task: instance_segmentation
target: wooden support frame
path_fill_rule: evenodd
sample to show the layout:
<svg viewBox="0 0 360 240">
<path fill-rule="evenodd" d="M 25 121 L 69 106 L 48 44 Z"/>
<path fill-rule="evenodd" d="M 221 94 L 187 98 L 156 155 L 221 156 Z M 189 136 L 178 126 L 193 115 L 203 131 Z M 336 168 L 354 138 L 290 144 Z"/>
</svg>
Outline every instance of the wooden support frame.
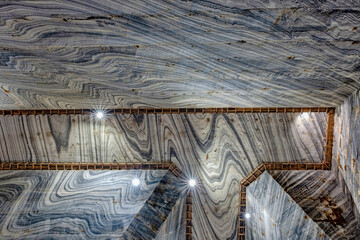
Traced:
<svg viewBox="0 0 360 240">
<path fill-rule="evenodd" d="M 113 114 L 111 115 L 120 114 L 181 114 L 214 113 L 218 114 L 241 113 L 293 113 L 316 112 L 329 112 L 334 110 L 330 107 L 307 107 L 303 108 L 297 107 L 295 108 L 138 108 L 106 109 L 106 114 Z M 9 110 L 3 109 L 5 110 L 0 110 L 0 115 L 6 116 L 29 115 L 75 115 L 79 114 L 82 115 L 86 115 L 93 114 L 95 110 L 93 109 L 29 109 Z"/>
<path fill-rule="evenodd" d="M 328 118 L 327 122 L 326 137 L 324 143 L 324 154 L 322 162 L 318 163 L 298 162 L 284 162 L 274 163 L 266 162 L 259 165 L 253 170 L 244 178 L 240 181 L 239 192 L 238 224 L 238 240 L 245 240 L 246 222 L 246 188 L 253 182 L 258 179 L 265 170 L 331 170 L 332 164 L 332 150 L 334 138 L 333 134 L 334 132 L 334 119 L 335 109 L 333 108 L 327 111 Z"/>
<path fill-rule="evenodd" d="M 262 163 L 240 182 L 239 200 L 238 235 L 238 239 L 245 240 L 246 189 L 253 181 L 254 181 L 266 170 L 330 170 L 331 166 L 334 125 L 334 118 L 335 108 L 329 107 L 308 107 L 302 108 L 296 107 L 294 108 L 153 108 L 133 109 L 127 108 L 106 110 L 106 114 L 116 115 L 117 114 L 195 114 L 200 113 L 223 114 L 236 113 L 234 114 L 255 113 L 263 114 L 276 113 L 314 113 L 326 112 L 328 117 L 326 136 L 324 140 L 324 157 L 321 163 L 286 162 L 278 163 Z M 0 170 L 145 170 L 149 169 L 168 170 L 172 172 L 176 177 L 180 177 L 183 173 L 175 164 L 168 162 L 138 163 L 49 163 L 4 162 L 0 164 Z M 0 110 L 0 115 L 5 116 L 38 115 L 71 115 L 90 115 L 94 113 L 94 109 L 31 109 L 29 110 Z M 186 239 L 192 239 L 192 196 L 190 190 L 186 198 Z"/>
<path fill-rule="evenodd" d="M 192 240 L 192 193 L 191 189 L 189 189 L 186 198 L 186 240 Z"/>
<path fill-rule="evenodd" d="M 106 163 L 94 163 L 72 162 L 68 163 L 68 162 L 59 163 L 47 162 L 0 162 L 0 170 L 168 170 L 172 172 L 176 177 L 180 177 L 182 174 L 181 170 L 173 163 L 169 162 L 161 162 L 139 163 L 130 162 Z"/>
</svg>

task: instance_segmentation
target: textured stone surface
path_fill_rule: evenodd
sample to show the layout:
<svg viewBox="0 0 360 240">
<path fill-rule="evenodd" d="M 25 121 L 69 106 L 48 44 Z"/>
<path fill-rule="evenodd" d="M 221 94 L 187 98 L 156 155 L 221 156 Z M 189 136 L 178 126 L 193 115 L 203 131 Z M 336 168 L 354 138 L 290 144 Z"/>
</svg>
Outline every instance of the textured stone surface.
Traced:
<svg viewBox="0 0 360 240">
<path fill-rule="evenodd" d="M 180 198 L 174 207 L 173 210 L 168 216 L 166 220 L 161 227 L 155 239 L 156 240 L 185 240 L 186 226 L 186 212 L 185 214 L 186 198 L 184 197 Z"/>
<path fill-rule="evenodd" d="M 88 108 L 95 105 L 101 105 L 109 108 L 122 107 L 217 107 L 234 106 L 238 107 L 271 106 L 337 106 L 348 95 L 359 88 L 360 5 L 357 0 L 319 1 L 261 0 L 241 1 L 224 1 L 220 0 L 202 1 L 133 0 L 129 1 L 61 1 L 4 1 L 0 3 L 0 108 L 10 109 L 37 108 Z"/>
<path fill-rule="evenodd" d="M 334 171 L 340 171 L 344 178 L 353 197 L 359 212 L 360 210 L 360 92 L 358 91 L 353 94 L 342 104 L 338 110 L 335 121 L 335 133 L 334 131 L 335 138 L 333 154 L 333 164 L 335 167 Z"/>
<path fill-rule="evenodd" d="M 357 209 L 349 191 L 341 174 L 336 175 L 331 171 L 271 171 L 270 173 L 274 178 L 289 195 L 304 211 L 331 239 L 349 239 L 347 240 L 357 239 L 360 234 L 360 215 Z M 278 203 L 272 202 L 276 208 Z"/>
<path fill-rule="evenodd" d="M 306 239 L 323 239 L 321 240 L 330 239 L 324 232 L 304 211 L 281 187 L 272 177 L 269 173 L 265 171 L 258 180 L 252 183 L 247 189 L 246 202 L 247 200 L 247 213 L 251 215 L 246 222 L 246 239 L 267 239 L 271 240 L 276 239 L 280 240 L 295 239 L 301 240 Z"/>
<path fill-rule="evenodd" d="M 0 225 L 1 239 L 119 239 L 127 229 L 134 218 L 142 208 L 145 202 L 153 192 L 167 171 L 163 170 L 135 171 L 127 171 L 0 171 Z M 137 176 L 141 182 L 140 187 L 132 187 L 131 180 Z"/>
<path fill-rule="evenodd" d="M 327 117 L 324 113 L 284 114 L 264 114 L 241 114 L 151 115 L 115 115 L 100 123 L 94 122 L 86 116 L 12 116 L 0 117 L 0 138 L 8 140 L 0 143 L 0 161 L 7 161 L 79 161 L 83 162 L 133 161 L 172 161 L 188 176 L 198 177 L 201 184 L 193 199 L 193 239 L 234 239 L 236 235 L 239 181 L 261 162 L 297 161 L 320 162 L 323 151 L 323 135 Z M 173 222 L 181 222 L 182 215 L 175 215 Z"/>
<path fill-rule="evenodd" d="M 283 114 L 247 114 L 225 114 L 169 115 L 109 115 L 105 121 L 99 122 L 91 117 L 82 115 L 22 116 L 0 116 L 0 139 L 7 139 L 0 142 L 0 161 L 62 162 L 66 161 L 79 162 L 143 161 L 168 161 L 175 158 L 184 168 L 190 161 L 196 157 L 200 158 L 210 165 L 222 167 L 219 163 L 219 158 L 237 159 L 246 162 L 240 168 L 253 170 L 262 161 L 302 161 L 319 162 L 322 156 L 324 129 L 327 116 L 323 113 Z"/>
<path fill-rule="evenodd" d="M 184 184 L 181 178 L 177 178 L 174 174 L 168 171 L 167 173 L 161 180 L 157 187 L 156 187 L 139 212 L 128 227 L 124 235 L 123 234 L 123 239 L 129 240 L 136 239 L 155 239 L 157 235 L 159 230 L 163 224 L 169 214 L 173 209 L 179 197 L 184 198 L 186 195 L 186 188 L 184 188 Z"/>
<path fill-rule="evenodd" d="M 338 106 L 348 95 L 360 88 L 360 4 L 358 0 L 319 1 L 263 0 L 241 1 L 209 0 L 169 1 L 165 0 L 45 1 L 0 1 L 0 109 L 59 108 L 91 108 L 99 106 L 106 108 L 135 107 L 205 107 Z M 235 239 L 239 181 L 261 162 L 299 161 L 318 162 L 322 159 L 325 114 L 289 114 L 197 115 L 120 116 L 110 117 L 105 123 L 98 123 L 86 116 L 12 116 L 0 117 L 0 161 L 63 162 L 67 161 L 88 162 L 129 161 L 173 161 L 189 176 L 198 176 L 203 184 L 194 195 L 193 239 Z M 345 101 L 337 118 L 334 158 L 359 209 L 359 97 L 357 95 Z M 178 226 L 183 220 L 180 203 L 162 227 L 157 223 L 160 234 L 156 238 L 169 239 L 180 236 L 181 227 L 166 235 L 166 226 Z M 330 224 L 329 228 L 334 236 L 341 231 Z M 348 192 L 343 194 L 336 192 L 335 196 L 343 196 L 349 206 Z M 80 222 L 77 226 L 89 224 Z"/>
</svg>

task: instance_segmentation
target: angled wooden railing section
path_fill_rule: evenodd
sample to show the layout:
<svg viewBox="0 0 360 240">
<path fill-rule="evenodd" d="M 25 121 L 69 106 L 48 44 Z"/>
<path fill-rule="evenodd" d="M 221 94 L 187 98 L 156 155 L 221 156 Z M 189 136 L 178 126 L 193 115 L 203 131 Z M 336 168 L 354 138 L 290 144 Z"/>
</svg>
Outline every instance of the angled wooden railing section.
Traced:
<svg viewBox="0 0 360 240">
<path fill-rule="evenodd" d="M 328 119 L 327 121 L 326 136 L 324 140 L 324 153 L 323 157 L 322 162 L 318 163 L 296 162 L 265 163 L 262 163 L 249 173 L 245 178 L 240 181 L 239 192 L 239 201 L 238 224 L 238 240 L 245 240 L 246 220 L 246 188 L 253 182 L 258 179 L 265 170 L 331 170 L 332 160 L 332 150 L 334 138 L 333 136 L 334 130 L 334 118 L 335 110 L 336 109 L 332 108 L 327 111 Z"/>
</svg>

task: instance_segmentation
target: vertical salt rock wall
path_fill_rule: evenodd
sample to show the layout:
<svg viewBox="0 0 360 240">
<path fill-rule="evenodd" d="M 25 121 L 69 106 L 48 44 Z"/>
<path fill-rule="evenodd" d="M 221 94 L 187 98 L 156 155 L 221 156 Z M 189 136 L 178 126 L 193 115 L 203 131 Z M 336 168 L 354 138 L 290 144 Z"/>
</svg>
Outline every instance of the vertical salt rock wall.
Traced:
<svg viewBox="0 0 360 240">
<path fill-rule="evenodd" d="M 145 202 L 168 171 L 161 170 L 133 171 L 127 171 L 0 171 L 0 239 L 7 239 L 119 239 L 127 230 L 131 222 L 142 208 Z M 137 176 L 141 182 L 140 187 L 132 187 L 131 180 Z"/>
<path fill-rule="evenodd" d="M 318 170 L 316 171 L 271 171 L 269 172 L 278 183 L 286 192 L 320 228 L 332 239 L 344 239 L 348 240 L 357 239 L 360 234 L 360 217 L 350 193 L 341 174 L 336 175 L 331 171 L 324 171 Z"/>
<path fill-rule="evenodd" d="M 186 207 L 185 209 L 186 202 L 186 198 L 182 196 L 177 202 L 173 209 L 173 210 L 168 216 L 166 220 L 161 227 L 155 239 L 156 240 L 185 240 L 186 226 Z"/>
<path fill-rule="evenodd" d="M 159 161 L 173 161 L 188 176 L 198 176 L 202 185 L 193 197 L 193 239 L 234 239 L 236 235 L 239 181 L 261 162 L 268 161 L 272 162 L 293 161 L 320 162 L 323 154 L 323 141 L 327 117 L 325 113 L 282 114 L 252 114 L 207 114 L 185 115 L 170 114 L 158 115 L 110 115 L 105 122 L 95 122 L 88 116 L 73 115 L 65 116 L 0 116 L 0 139 L 7 139 L 0 142 L 0 161 L 26 161 L 63 162 L 67 161 L 88 162 L 131 161 L 136 162 Z"/>
<path fill-rule="evenodd" d="M 146 201 L 144 205 L 130 224 L 121 239 L 123 240 L 144 239 L 155 239 L 158 232 L 175 205 L 177 200 L 186 196 L 186 187 L 183 182 L 181 178 L 176 177 L 172 172 L 168 171 L 162 179 L 151 195 Z"/>
<path fill-rule="evenodd" d="M 338 109 L 335 120 L 335 129 L 334 133 L 335 137 L 333 154 L 334 164 L 343 175 L 354 200 L 357 206 L 358 211 L 360 211 L 360 90 L 359 90 L 347 98 L 342 105 Z"/>
<path fill-rule="evenodd" d="M 304 239 L 317 239 L 325 240 L 330 239 L 324 232 L 303 210 L 281 187 L 272 177 L 269 173 L 265 171 L 260 178 L 251 184 L 247 189 L 247 213 L 250 214 L 250 218 L 246 222 L 246 239 L 262 239 L 271 240 L 276 239 L 280 240 L 295 239 L 301 240 Z"/>
</svg>

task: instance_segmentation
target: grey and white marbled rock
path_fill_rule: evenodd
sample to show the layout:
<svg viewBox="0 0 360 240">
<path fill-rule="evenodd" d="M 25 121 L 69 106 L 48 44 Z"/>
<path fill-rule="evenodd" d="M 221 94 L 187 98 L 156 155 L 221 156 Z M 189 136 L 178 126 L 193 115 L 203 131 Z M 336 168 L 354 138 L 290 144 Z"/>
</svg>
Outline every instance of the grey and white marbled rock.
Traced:
<svg viewBox="0 0 360 240">
<path fill-rule="evenodd" d="M 336 175 L 331 171 L 319 171 L 271 171 L 270 173 L 274 178 L 288 194 L 304 211 L 331 239 L 341 239 L 348 240 L 357 239 L 360 235 L 360 215 L 356 207 L 353 199 L 347 186 L 341 174 Z M 278 205 L 273 201 L 276 206 Z"/>
<path fill-rule="evenodd" d="M 195 239 L 234 239 L 236 232 L 239 181 L 261 162 L 301 161 L 312 162 L 320 162 L 323 155 L 323 141 L 327 117 L 324 113 L 282 114 L 250 114 L 243 114 L 147 115 L 110 115 L 105 122 L 97 122 L 86 116 L 73 115 L 65 116 L 0 116 L 0 139 L 8 139 L 0 142 L 0 161 L 64 162 L 68 161 L 85 162 L 131 161 L 136 162 L 159 161 L 172 161 L 188 176 L 194 176 L 199 178 L 201 186 L 194 196 L 193 235 Z"/>
<path fill-rule="evenodd" d="M 6 139 L 0 142 L 0 161 L 61 162 L 67 161 L 76 162 L 146 161 L 167 161 L 175 159 L 184 167 L 190 162 L 186 158 L 201 158 L 214 167 L 218 166 L 219 158 L 228 157 L 247 162 L 242 168 L 253 168 L 263 161 L 302 161 L 317 162 L 321 161 L 323 149 L 322 139 L 324 135 L 326 118 L 325 113 L 281 114 L 252 114 L 215 114 L 179 115 L 175 114 L 155 115 L 109 115 L 105 121 L 99 122 L 90 116 L 83 115 L 21 116 L 0 116 L 0 139 Z"/>
<path fill-rule="evenodd" d="M 173 209 L 176 204 L 176 201 L 180 198 L 184 198 L 186 195 L 186 187 L 185 183 L 182 178 L 176 176 L 172 173 L 169 170 L 154 190 L 134 219 L 132 221 L 128 227 L 126 231 L 122 237 L 122 239 L 126 240 L 141 239 L 155 239 L 161 227 L 170 213 Z"/>
<path fill-rule="evenodd" d="M 173 210 L 168 216 L 166 220 L 161 227 L 155 239 L 156 240 L 185 240 L 186 226 L 186 198 L 184 197 L 179 199 L 173 209 Z"/>
<path fill-rule="evenodd" d="M 246 199 L 247 203 L 246 212 L 250 214 L 250 218 L 246 219 L 246 239 L 253 240 L 263 239 L 264 240 L 274 240 L 272 239 L 285 240 L 290 239 L 305 240 L 320 239 L 325 240 L 330 239 L 324 232 L 282 188 L 272 177 L 266 170 L 260 177 L 247 188 Z"/>
<path fill-rule="evenodd" d="M 119 239 L 127 229 L 132 221 L 163 177 L 167 171 L 163 170 L 133 171 L 127 171 L 0 171 L 0 227 L 1 239 L 105 239 Z M 137 176 L 141 181 L 140 187 L 132 187 L 131 180 Z"/>
<path fill-rule="evenodd" d="M 339 170 L 343 176 L 348 187 L 357 206 L 359 213 L 360 211 L 360 91 L 358 90 L 347 99 L 338 109 L 335 121 L 335 129 L 334 133 L 335 137 L 333 155 L 333 166 L 338 168 L 334 170 Z"/>
<path fill-rule="evenodd" d="M 360 87 L 359 75 L 360 47 L 360 3 L 356 0 L 320 1 L 289 1 L 272 0 L 222 1 L 218 0 L 202 1 L 133 0 L 85 1 L 4 1 L 0 3 L 0 108 L 12 109 L 41 108 L 88 108 L 95 105 L 102 105 L 108 108 L 131 107 L 218 107 L 319 106 L 335 106 L 341 103 L 345 97 Z"/>
</svg>

